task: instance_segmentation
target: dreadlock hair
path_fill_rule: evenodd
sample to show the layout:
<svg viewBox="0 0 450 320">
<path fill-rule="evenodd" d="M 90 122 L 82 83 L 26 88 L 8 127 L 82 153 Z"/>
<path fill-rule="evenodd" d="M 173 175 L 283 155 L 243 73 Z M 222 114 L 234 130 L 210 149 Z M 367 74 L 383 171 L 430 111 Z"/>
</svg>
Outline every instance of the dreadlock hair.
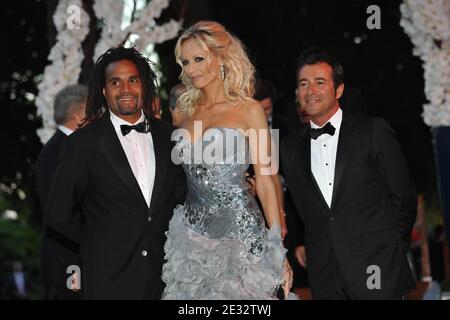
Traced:
<svg viewBox="0 0 450 320">
<path fill-rule="evenodd" d="M 86 115 L 85 122 L 92 122 L 98 120 L 108 108 L 106 100 L 103 94 L 103 90 L 105 87 L 105 71 L 108 65 L 114 62 L 122 60 L 128 60 L 134 63 L 139 73 L 141 79 L 142 89 L 142 96 L 143 104 L 142 109 L 145 116 L 145 121 L 148 129 L 151 120 L 153 117 L 152 104 L 154 103 L 156 92 L 156 76 L 150 66 L 152 62 L 141 54 L 134 48 L 126 48 L 119 46 L 108 50 L 98 58 L 95 65 L 89 81 L 89 91 L 86 106 Z"/>
</svg>

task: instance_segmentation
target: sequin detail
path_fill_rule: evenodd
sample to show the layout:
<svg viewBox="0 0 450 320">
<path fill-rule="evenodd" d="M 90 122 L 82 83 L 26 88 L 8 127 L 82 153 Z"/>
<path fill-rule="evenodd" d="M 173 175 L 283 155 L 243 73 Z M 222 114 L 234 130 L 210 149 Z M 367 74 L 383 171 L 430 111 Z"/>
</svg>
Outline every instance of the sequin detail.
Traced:
<svg viewBox="0 0 450 320">
<path fill-rule="evenodd" d="M 183 141 L 177 142 L 175 152 L 183 159 L 182 166 L 186 174 L 188 193 L 184 204 L 176 208 L 170 223 L 165 248 L 167 262 L 163 268 L 163 281 L 167 284 L 163 295 L 163 299 L 274 299 L 276 289 L 282 282 L 283 262 L 286 250 L 283 246 L 279 225 L 268 230 L 265 225 L 264 217 L 249 189 L 245 176 L 249 163 L 248 159 L 249 141 L 237 129 L 219 128 L 212 134 L 214 139 L 204 140 L 195 143 Z M 209 151 L 208 147 L 218 147 L 223 156 L 223 161 L 201 162 L 195 161 L 194 147 Z M 239 134 L 236 144 L 226 140 L 221 144 L 219 138 L 230 138 L 225 133 Z"/>
</svg>

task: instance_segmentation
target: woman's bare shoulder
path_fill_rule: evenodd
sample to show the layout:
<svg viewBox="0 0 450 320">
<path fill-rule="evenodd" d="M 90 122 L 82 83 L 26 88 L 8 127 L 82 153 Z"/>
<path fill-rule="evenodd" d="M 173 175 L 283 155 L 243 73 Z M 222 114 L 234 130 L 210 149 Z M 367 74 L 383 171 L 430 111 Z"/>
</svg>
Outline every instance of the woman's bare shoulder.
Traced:
<svg viewBox="0 0 450 320">
<path fill-rule="evenodd" d="M 249 99 L 249 100 L 242 104 L 242 109 L 245 116 L 248 120 L 253 121 L 260 119 L 266 121 L 265 118 L 264 108 L 262 106 L 259 102 L 253 99 Z"/>
<path fill-rule="evenodd" d="M 242 108 L 242 110 L 247 116 L 256 115 L 263 113 L 264 113 L 262 105 L 257 101 L 252 98 L 250 98 L 250 99 L 240 104 L 240 105 Z"/>
</svg>

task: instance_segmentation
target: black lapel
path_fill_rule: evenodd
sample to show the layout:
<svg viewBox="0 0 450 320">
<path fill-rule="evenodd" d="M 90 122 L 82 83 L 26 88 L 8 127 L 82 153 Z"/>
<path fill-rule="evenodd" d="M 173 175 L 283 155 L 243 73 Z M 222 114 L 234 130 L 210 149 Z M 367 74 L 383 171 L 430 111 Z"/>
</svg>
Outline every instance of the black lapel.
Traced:
<svg viewBox="0 0 450 320">
<path fill-rule="evenodd" d="M 301 134 L 300 141 L 300 149 L 304 166 L 306 177 L 310 180 L 308 185 L 312 185 L 321 200 L 323 207 L 329 210 L 329 208 L 317 182 L 312 172 L 311 167 L 311 140 L 309 132 L 310 127 L 308 124 L 307 130 L 303 130 Z"/>
<path fill-rule="evenodd" d="M 300 148 L 302 159 L 303 165 L 306 173 L 306 177 L 313 178 L 313 176 L 311 170 L 311 149 L 310 142 L 309 129 L 309 125 L 307 129 L 308 130 L 303 130 L 300 135 Z"/>
<path fill-rule="evenodd" d="M 134 175 L 125 153 L 111 121 L 110 122 L 109 112 L 106 112 L 99 121 L 103 121 L 104 128 L 103 133 L 99 140 L 99 147 L 105 156 L 106 159 L 127 187 L 135 194 L 146 204 L 144 196 Z"/>
<path fill-rule="evenodd" d="M 335 173 L 333 190 L 331 206 L 333 208 L 339 191 L 339 187 L 342 181 L 342 175 L 346 162 L 349 153 L 348 151 L 351 145 L 353 135 L 354 127 L 354 121 L 353 117 L 344 115 L 343 113 L 343 117 L 340 130 L 337 149 L 335 168 Z"/>
<path fill-rule="evenodd" d="M 65 133 L 64 133 L 59 129 L 57 129 L 54 135 L 55 137 L 55 139 L 59 140 L 57 141 L 62 140 L 67 137 Z"/>
<path fill-rule="evenodd" d="M 150 205 L 150 214 L 153 215 L 155 209 L 157 204 L 157 199 L 160 199 L 160 194 L 163 188 L 163 182 L 166 175 L 168 165 L 171 160 L 168 156 L 170 154 L 166 151 L 168 140 L 167 142 L 167 137 L 164 136 L 159 124 L 157 120 L 153 120 L 151 135 L 152 134 L 155 158 L 155 177 L 153 187 L 152 195 Z"/>
</svg>

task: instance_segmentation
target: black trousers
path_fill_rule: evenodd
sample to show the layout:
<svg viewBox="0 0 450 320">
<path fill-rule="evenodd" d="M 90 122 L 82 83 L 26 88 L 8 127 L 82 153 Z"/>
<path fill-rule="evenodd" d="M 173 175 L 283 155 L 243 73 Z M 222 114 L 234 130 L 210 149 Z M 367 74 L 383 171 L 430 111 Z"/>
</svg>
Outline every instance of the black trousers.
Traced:
<svg viewBox="0 0 450 320">
<path fill-rule="evenodd" d="M 80 291 L 76 292 L 68 289 L 67 287 L 63 287 L 50 285 L 45 285 L 43 299 L 46 300 L 81 300 L 81 293 Z"/>
<path fill-rule="evenodd" d="M 348 292 L 349 291 L 345 289 L 345 286 L 341 286 L 333 295 L 328 298 L 325 299 L 330 300 L 358 300 L 354 297 L 351 297 Z M 404 300 L 404 298 L 403 296 L 399 296 L 399 297 L 392 298 L 391 300 Z"/>
</svg>

